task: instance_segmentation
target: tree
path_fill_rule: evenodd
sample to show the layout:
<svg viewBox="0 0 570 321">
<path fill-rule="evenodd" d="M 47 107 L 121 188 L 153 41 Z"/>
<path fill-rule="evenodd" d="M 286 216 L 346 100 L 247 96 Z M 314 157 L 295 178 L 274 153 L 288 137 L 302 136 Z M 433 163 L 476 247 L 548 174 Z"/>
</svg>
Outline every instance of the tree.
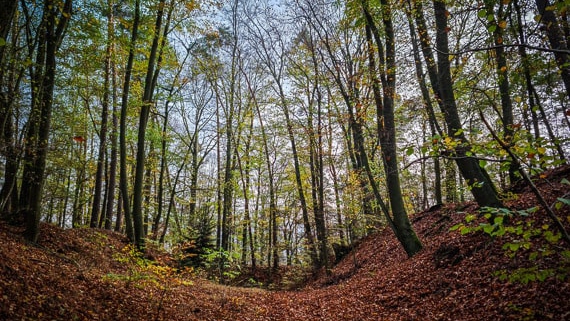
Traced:
<svg viewBox="0 0 570 321">
<path fill-rule="evenodd" d="M 1 0 L 0 5 L 3 9 L 0 13 L 0 66 L 4 64 L 4 51 L 6 47 L 9 32 L 10 32 L 12 21 L 17 9 L 18 1 L 16 0 Z"/>
<path fill-rule="evenodd" d="M 491 0 L 485 1 L 486 16 L 488 21 L 487 28 L 493 38 L 496 75 L 498 83 L 501 102 L 502 112 L 501 116 L 503 128 L 503 135 L 506 141 L 512 141 L 514 132 L 513 127 L 513 106 L 511 98 L 507 60 L 505 49 L 503 45 L 505 40 L 504 30 L 506 26 L 506 21 L 505 6 L 504 2 L 500 2 L 497 12 L 495 12 L 495 1 Z M 509 168 L 509 182 L 516 182 L 516 170 L 513 164 Z"/>
<path fill-rule="evenodd" d="M 295 181 L 305 229 L 305 235 L 313 264 L 318 263 L 317 258 L 314 238 L 311 229 L 307 200 L 303 186 L 297 142 L 294 132 L 293 121 L 291 117 L 290 105 L 286 96 L 286 91 L 284 87 L 285 75 L 287 61 L 288 49 L 281 33 L 276 24 L 269 21 L 275 20 L 275 16 L 270 16 L 271 12 L 270 8 L 255 8 L 265 13 L 266 16 L 254 17 L 250 12 L 248 18 L 248 34 L 253 40 L 252 48 L 254 53 L 269 74 L 272 80 L 272 88 L 277 97 L 279 104 L 278 105 L 283 113 L 292 156 L 295 175 Z M 265 24 L 263 24 L 263 19 L 265 19 Z"/>
<path fill-rule="evenodd" d="M 568 52 L 568 45 L 567 40 L 555 14 L 555 6 L 552 5 L 549 0 L 535 0 L 540 20 L 543 25 L 550 43 L 557 64 L 559 68 L 561 77 L 565 87 L 568 98 L 570 98 L 570 58 Z"/>
<path fill-rule="evenodd" d="M 380 142 L 392 214 L 392 217 L 387 216 L 397 237 L 410 257 L 422 249 L 422 244 L 412 228 L 405 208 L 400 185 L 395 135 L 394 106 L 394 98 L 396 91 L 396 77 L 395 42 L 390 5 L 387 1 L 381 1 L 380 8 L 385 38 L 383 45 L 379 31 L 373 18 L 367 0 L 361 0 L 362 8 L 366 23 L 365 27 L 367 36 L 369 68 L 378 119 Z M 386 66 L 379 71 L 383 92 L 381 95 L 376 73 L 377 69 L 375 58 L 375 53 L 372 47 L 373 43 L 373 37 L 375 42 L 380 66 Z"/>
<path fill-rule="evenodd" d="M 447 127 L 447 135 L 457 140 L 452 150 L 452 156 L 466 181 L 475 199 L 480 206 L 498 207 L 502 207 L 502 203 L 499 198 L 494 185 L 484 168 L 480 166 L 479 162 L 473 153 L 469 142 L 465 136 L 462 126 L 455 99 L 450 67 L 448 39 L 449 28 L 447 22 L 449 15 L 444 1 L 434 0 L 433 2 L 436 26 L 437 75 L 437 83 L 431 82 L 438 99 L 441 101 L 441 106 Z M 430 55 L 424 55 L 427 64 L 434 64 L 430 59 Z M 425 46 L 426 42 L 425 39 L 422 43 L 424 52 L 429 50 Z M 416 7 L 416 14 L 421 14 L 420 8 Z M 427 35 L 423 35 L 419 32 L 420 37 L 426 39 Z"/>
<path fill-rule="evenodd" d="M 430 95 L 427 84 L 423 66 L 421 61 L 419 44 L 418 38 L 415 33 L 416 28 L 413 17 L 411 4 L 409 0 L 404 10 L 407 18 L 414 59 L 414 64 L 416 75 L 420 89 L 423 102 L 424 102 L 429 124 L 430 132 L 432 137 L 435 137 L 436 135 L 443 136 L 442 130 L 439 124 L 434 110 L 433 101 Z M 442 194 L 441 171 L 440 159 L 436 156 L 433 161 L 435 180 L 434 186 L 435 202 L 437 204 L 443 204 Z"/>
<path fill-rule="evenodd" d="M 52 0 L 46 0 L 44 3 L 41 21 L 36 33 L 37 39 L 35 63 L 31 70 L 32 98 L 27 130 L 26 134 L 23 175 L 19 201 L 19 211 L 24 217 L 26 224 L 25 236 L 29 241 L 36 243 L 39 233 L 39 224 L 41 217 L 41 202 L 49 139 L 55 82 L 57 54 L 69 22 L 72 10 L 72 0 L 67 0 L 63 3 Z"/>
<path fill-rule="evenodd" d="M 135 3 L 134 13 L 127 61 L 125 69 L 121 102 L 119 144 L 120 161 L 119 165 L 120 169 L 120 198 L 122 202 L 122 211 L 125 218 L 125 228 L 127 236 L 132 242 L 136 242 L 131 211 L 128 183 L 127 164 L 127 143 L 126 139 L 127 125 L 127 114 L 131 82 L 131 75 L 133 70 L 133 66 L 135 53 L 135 49 L 138 37 L 138 30 L 140 22 L 140 0 L 136 0 Z M 143 229 L 139 225 L 139 232 Z"/>
<path fill-rule="evenodd" d="M 111 66 L 113 41 L 114 37 L 112 2 L 108 6 L 107 25 L 107 37 L 104 68 L 104 84 L 102 101 L 101 122 L 100 128 L 98 132 L 99 142 L 97 161 L 97 167 L 95 177 L 95 183 L 90 222 L 90 227 L 94 228 L 99 226 L 100 207 L 102 196 L 101 197 L 105 163 L 107 144 L 108 119 L 110 99 Z"/>
</svg>

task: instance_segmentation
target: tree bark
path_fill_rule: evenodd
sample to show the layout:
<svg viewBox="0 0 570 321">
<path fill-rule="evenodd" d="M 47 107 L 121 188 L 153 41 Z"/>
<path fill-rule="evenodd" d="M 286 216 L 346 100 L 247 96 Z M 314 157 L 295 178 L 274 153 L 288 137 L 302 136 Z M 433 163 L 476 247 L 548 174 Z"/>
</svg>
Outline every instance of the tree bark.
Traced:
<svg viewBox="0 0 570 321">
<path fill-rule="evenodd" d="M 158 8 L 154 30 L 154 34 L 149 56 L 145 80 L 145 85 L 142 100 L 142 104 L 139 116 L 139 122 L 137 140 L 137 146 L 135 172 L 135 180 L 133 188 L 133 209 L 132 213 L 134 233 L 134 243 L 140 250 L 144 250 L 145 246 L 145 238 L 143 208 L 143 192 L 145 176 L 145 158 L 146 154 L 145 147 L 145 141 L 146 131 L 149 119 L 150 110 L 153 106 L 154 84 L 156 63 L 159 46 L 160 31 L 162 27 L 162 23 L 164 11 L 165 0 L 159 0 Z"/>
<path fill-rule="evenodd" d="M 18 3 L 18 0 L 0 0 L 0 7 L 3 10 L 0 10 L 0 42 L 3 41 L 4 45 L 0 44 L 0 66 L 4 66 L 4 53 L 6 46 L 8 36 L 14 15 L 15 15 Z"/>
<path fill-rule="evenodd" d="M 38 30 L 39 39 L 38 43 L 36 64 L 32 83 L 32 103 L 28 131 L 26 138 L 22 187 L 20 195 L 19 211 L 23 214 L 26 224 L 25 236 L 28 241 L 36 243 L 39 233 L 39 225 L 41 217 L 41 200 L 49 141 L 56 68 L 56 55 L 64 35 L 71 16 L 72 6 L 72 1 L 68 0 L 61 6 L 52 1 L 48 0 L 44 5 L 42 21 Z"/>
<path fill-rule="evenodd" d="M 127 236 L 131 242 L 136 242 L 136 241 L 130 204 L 130 200 L 128 184 L 127 163 L 126 121 L 128 116 L 127 114 L 131 77 L 133 66 L 135 52 L 135 48 L 138 36 L 138 29 L 140 21 L 140 0 L 136 0 L 135 5 L 135 12 L 132 29 L 127 64 L 125 68 L 125 73 L 123 87 L 121 108 L 119 141 L 120 157 L 120 198 L 122 201 L 122 212 L 125 219 L 125 228 Z"/>
<path fill-rule="evenodd" d="M 501 21 L 507 18 L 504 12 L 504 6 L 503 2 L 499 2 L 499 9 L 495 16 L 494 1 L 485 0 L 485 6 L 487 11 L 487 15 L 493 15 L 494 20 L 490 22 L 489 27 L 494 25 L 494 31 L 491 32 L 495 48 L 494 50 L 495 54 L 496 72 L 499 87 L 499 91 L 501 100 L 502 112 L 501 116 L 503 128 L 503 136 L 505 141 L 509 143 L 513 140 L 513 122 L 514 118 L 513 113 L 513 107 L 510 92 L 510 88 L 506 55 L 504 47 L 503 48 L 504 34 L 503 29 L 500 24 Z M 516 180 L 516 169 L 513 163 L 509 167 L 509 181 L 513 184 Z"/>
<path fill-rule="evenodd" d="M 107 143 L 107 129 L 110 94 L 110 88 L 112 43 L 113 39 L 112 16 L 112 7 L 110 4 L 109 8 L 107 39 L 107 45 L 105 57 L 104 84 L 102 102 L 101 125 L 99 132 L 99 142 L 97 162 L 97 167 L 95 177 L 95 183 L 93 195 L 93 200 L 91 212 L 90 227 L 94 228 L 98 226 L 100 211 L 101 210 L 102 190 Z"/>
<path fill-rule="evenodd" d="M 116 186 L 117 166 L 118 161 L 117 136 L 118 127 L 117 106 L 116 72 L 114 59 L 111 56 L 111 66 L 112 106 L 113 104 L 111 117 L 112 121 L 112 127 L 110 135 L 111 148 L 110 153 L 110 160 L 108 172 L 109 176 L 107 186 L 107 200 L 106 219 L 104 223 L 104 228 L 108 230 L 112 229 L 112 222 L 115 205 Z M 120 221 L 118 214 L 116 222 Z M 110 24 L 114 27 L 114 21 Z"/>
<path fill-rule="evenodd" d="M 570 98 L 570 61 L 568 53 L 568 45 L 564 33 L 559 24 L 554 11 L 554 6 L 551 5 L 549 0 L 535 0 L 537 9 L 541 17 L 541 22 L 544 27 L 552 49 L 556 50 L 554 54 L 556 62 L 559 68 L 561 77 L 565 87 L 568 98 Z"/>
<path fill-rule="evenodd" d="M 420 51 L 417 37 L 415 33 L 416 28 L 412 13 L 414 9 L 412 7 L 409 1 L 405 11 L 408 18 L 408 23 L 413 52 L 416 75 L 424 103 L 426 108 L 431 135 L 434 136 L 438 135 L 443 137 L 443 133 L 436 117 L 429 91 L 427 86 L 420 55 Z M 436 157 L 433 161 L 435 181 L 434 184 L 434 195 L 436 204 L 443 204 L 442 195 L 441 172 L 440 160 Z"/>
<path fill-rule="evenodd" d="M 473 155 L 469 141 L 465 137 L 455 99 L 450 69 L 448 42 L 448 26 L 447 21 L 449 14 L 446 8 L 445 2 L 441 0 L 434 0 L 433 3 L 435 12 L 436 28 L 437 32 L 436 37 L 438 80 L 439 85 L 438 89 L 441 106 L 445 119 L 449 136 L 459 141 L 457 145 L 452 152 L 458 167 L 470 189 L 475 199 L 480 206 L 498 207 L 502 207 L 503 205 L 499 198 L 494 185 L 484 168 L 480 166 L 478 161 Z"/>
<path fill-rule="evenodd" d="M 379 31 L 371 14 L 367 0 L 361 0 L 362 7 L 366 23 L 366 33 L 368 45 L 368 57 L 370 74 L 376 107 L 379 127 L 378 129 L 385 174 L 392 214 L 393 230 L 409 257 L 413 256 L 422 249 L 422 244 L 412 227 L 406 212 L 400 185 L 396 141 L 394 110 L 394 101 L 396 78 L 395 49 L 395 41 L 390 6 L 386 0 L 381 1 L 382 18 L 385 49 L 383 46 Z M 377 70 L 372 36 L 374 37 L 381 70 Z M 379 72 L 383 89 L 381 94 L 377 74 Z"/>
</svg>

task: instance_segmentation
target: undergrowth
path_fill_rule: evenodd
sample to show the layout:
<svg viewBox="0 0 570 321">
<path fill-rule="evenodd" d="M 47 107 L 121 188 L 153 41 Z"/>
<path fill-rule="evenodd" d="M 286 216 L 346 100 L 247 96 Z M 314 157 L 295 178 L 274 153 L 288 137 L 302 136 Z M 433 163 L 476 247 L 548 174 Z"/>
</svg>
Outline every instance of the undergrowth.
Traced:
<svg viewBox="0 0 570 321">
<path fill-rule="evenodd" d="M 477 233 L 483 233 L 491 237 L 495 241 L 501 242 L 504 254 L 515 261 L 527 261 L 526 266 L 513 269 L 505 268 L 496 271 L 492 274 L 502 280 L 525 284 L 536 281 L 544 281 L 550 277 L 566 280 L 570 274 L 570 250 L 564 247 L 561 241 L 562 235 L 548 224 L 540 224 L 530 216 L 540 208 L 534 207 L 523 210 L 513 210 L 505 208 L 482 207 L 478 213 L 465 215 L 465 223 L 460 223 L 451 227 L 451 231 L 458 231 L 463 235 Z M 560 198 L 554 205 L 557 209 L 570 204 L 567 199 Z"/>
</svg>

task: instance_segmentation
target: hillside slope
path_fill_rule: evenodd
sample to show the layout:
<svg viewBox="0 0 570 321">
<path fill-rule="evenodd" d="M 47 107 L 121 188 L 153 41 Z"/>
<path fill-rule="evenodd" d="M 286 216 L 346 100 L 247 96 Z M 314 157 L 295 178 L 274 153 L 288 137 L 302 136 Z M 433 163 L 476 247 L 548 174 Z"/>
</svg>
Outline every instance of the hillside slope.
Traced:
<svg viewBox="0 0 570 321">
<path fill-rule="evenodd" d="M 222 286 L 195 277 L 175 274 L 161 263 L 143 266 L 140 260 L 132 256 L 123 236 L 107 231 L 87 229 L 64 230 L 43 224 L 39 246 L 27 245 L 19 235 L 20 229 L 0 223 L 0 320 L 570 320 L 570 282 L 568 277 L 555 277 L 568 272 L 569 260 L 560 254 L 569 247 L 556 239 L 549 245 L 541 237 L 533 236 L 510 258 L 502 247 L 506 243 L 515 244 L 521 237 L 512 233 L 492 239 L 481 232 L 462 235 L 459 231 L 449 232 L 450 227 L 465 221 L 465 216 L 478 210 L 474 204 L 449 204 L 435 211 L 419 213 L 412 216 L 413 223 L 426 248 L 411 259 L 407 257 L 390 230 L 386 229 L 365 239 L 356 250 L 334 268 L 331 275 L 318 278 L 299 291 L 270 291 Z M 570 181 L 570 166 L 547 172 L 537 183 L 551 205 L 560 197 L 569 198 L 570 186 L 561 183 L 563 177 Z M 513 217 L 511 224 L 521 220 L 524 231 L 554 231 L 542 210 L 524 217 Z M 537 203 L 526 186 L 514 187 L 520 195 L 507 203 L 511 209 L 526 210 Z M 542 282 L 531 281 L 526 284 L 501 279 L 493 274 L 502 270 L 509 271 L 503 275 L 540 275 L 541 271 L 551 271 L 553 275 Z M 556 212 L 570 229 L 570 206 L 563 206 Z M 539 253 L 529 261 L 532 252 Z"/>
</svg>

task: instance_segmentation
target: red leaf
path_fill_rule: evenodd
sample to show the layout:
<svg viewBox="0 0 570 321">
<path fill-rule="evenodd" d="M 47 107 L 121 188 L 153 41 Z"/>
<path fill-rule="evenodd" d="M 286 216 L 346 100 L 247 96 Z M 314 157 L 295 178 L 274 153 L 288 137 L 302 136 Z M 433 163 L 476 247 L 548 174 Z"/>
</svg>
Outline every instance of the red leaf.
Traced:
<svg viewBox="0 0 570 321">
<path fill-rule="evenodd" d="M 75 142 L 81 143 L 86 141 L 86 139 L 82 136 L 74 136 L 73 139 Z"/>
</svg>

